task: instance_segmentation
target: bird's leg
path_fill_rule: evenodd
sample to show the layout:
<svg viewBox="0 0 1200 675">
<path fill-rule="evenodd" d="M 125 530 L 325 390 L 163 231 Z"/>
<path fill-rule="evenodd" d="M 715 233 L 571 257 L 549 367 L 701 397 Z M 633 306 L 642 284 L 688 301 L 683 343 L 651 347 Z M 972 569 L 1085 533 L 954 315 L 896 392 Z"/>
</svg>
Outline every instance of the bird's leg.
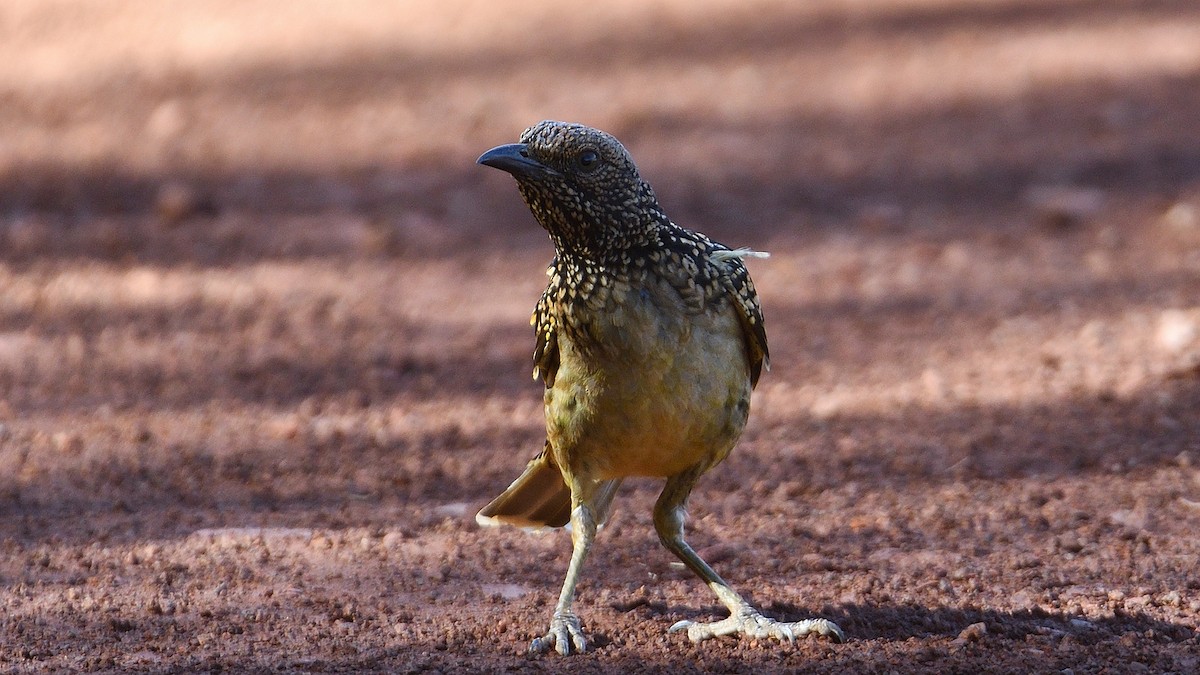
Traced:
<svg viewBox="0 0 1200 675">
<path fill-rule="evenodd" d="M 794 622 L 781 622 L 764 616 L 744 599 L 701 558 L 684 539 L 685 502 L 701 472 L 700 470 L 689 470 L 668 479 L 654 509 L 654 523 L 661 542 L 698 576 L 704 580 L 730 612 L 729 618 L 709 623 L 698 623 L 685 620 L 672 625 L 670 632 L 686 629 L 690 641 L 697 642 L 717 636 L 739 633 L 758 638 L 770 637 L 791 642 L 796 638 L 812 633 L 830 637 L 839 643 L 845 640 L 844 632 L 834 623 L 825 619 L 810 619 Z"/>
<path fill-rule="evenodd" d="M 595 536 L 597 525 L 593 507 L 584 502 L 579 502 L 572 511 L 570 520 L 573 551 L 559 599 L 546 634 L 533 640 L 528 651 L 532 653 L 545 653 L 554 648 L 559 654 L 582 653 L 587 650 L 587 641 L 582 631 L 580 620 L 571 610 L 576 585 L 585 559 Z"/>
</svg>

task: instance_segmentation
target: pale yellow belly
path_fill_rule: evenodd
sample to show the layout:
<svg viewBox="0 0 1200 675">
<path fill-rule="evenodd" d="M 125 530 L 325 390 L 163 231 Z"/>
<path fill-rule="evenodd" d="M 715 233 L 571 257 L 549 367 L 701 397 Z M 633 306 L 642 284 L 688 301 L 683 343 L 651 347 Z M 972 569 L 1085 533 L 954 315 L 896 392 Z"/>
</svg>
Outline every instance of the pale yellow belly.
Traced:
<svg viewBox="0 0 1200 675">
<path fill-rule="evenodd" d="M 608 348 L 585 353 L 563 335 L 559 343 L 561 362 L 553 385 L 545 394 L 548 437 L 558 462 L 577 478 L 597 480 L 629 476 L 671 476 L 699 463 L 714 464 L 722 460 L 739 438 L 748 415 L 751 388 L 742 329 L 731 306 L 720 312 L 683 316 L 676 312 L 662 313 L 645 296 L 613 309 L 620 314 L 602 336 Z"/>
</svg>

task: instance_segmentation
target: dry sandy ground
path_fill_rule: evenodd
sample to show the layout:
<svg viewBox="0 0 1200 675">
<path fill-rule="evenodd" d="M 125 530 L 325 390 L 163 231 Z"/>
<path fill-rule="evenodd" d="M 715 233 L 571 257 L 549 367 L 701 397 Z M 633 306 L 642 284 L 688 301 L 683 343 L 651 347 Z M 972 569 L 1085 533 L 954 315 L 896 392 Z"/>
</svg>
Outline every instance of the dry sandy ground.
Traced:
<svg viewBox="0 0 1200 675">
<path fill-rule="evenodd" d="M 274 672 L 561 671 L 559 656 L 525 657 L 526 643 L 545 628 L 569 555 L 566 535 L 477 529 L 471 514 L 512 479 L 543 440 L 527 319 L 552 251 L 505 176 L 473 166 L 475 156 L 543 117 L 590 122 L 623 138 L 677 222 L 774 255 L 751 266 L 765 306 L 774 367 L 760 383 L 745 440 L 701 485 L 691 502 L 691 541 L 740 589 L 777 617 L 828 616 L 849 632 L 846 645 L 811 638 L 788 646 L 728 638 L 695 645 L 665 629 L 677 620 L 719 617 L 717 602 L 657 545 L 649 518 L 655 482 L 628 483 L 586 569 L 577 605 L 596 648 L 568 664 L 578 672 L 1198 672 L 1200 662 L 1200 78 L 1200 6 L 1192 0 L 915 0 L 780 2 L 469 3 L 6 0 L 0 7 L 0 672 Z"/>
</svg>

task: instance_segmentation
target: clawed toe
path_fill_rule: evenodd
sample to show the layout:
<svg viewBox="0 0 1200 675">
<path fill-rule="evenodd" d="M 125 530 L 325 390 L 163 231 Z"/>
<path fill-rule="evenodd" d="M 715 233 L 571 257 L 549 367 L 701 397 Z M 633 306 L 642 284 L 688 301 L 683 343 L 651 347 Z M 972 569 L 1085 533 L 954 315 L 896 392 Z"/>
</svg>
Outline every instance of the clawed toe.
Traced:
<svg viewBox="0 0 1200 675">
<path fill-rule="evenodd" d="M 843 643 L 847 640 L 844 631 L 835 623 L 826 619 L 807 619 L 802 621 L 783 624 L 796 637 L 802 637 L 812 633 L 829 638 L 838 643 Z"/>
<path fill-rule="evenodd" d="M 837 643 L 845 642 L 845 634 L 839 626 L 833 622 L 825 619 L 810 619 L 794 622 L 781 622 L 768 618 L 753 610 L 737 612 L 726 619 L 709 623 L 699 623 L 685 620 L 678 622 L 670 627 L 669 632 L 686 631 L 691 642 L 698 642 L 715 637 L 734 634 L 742 634 L 756 638 L 773 638 L 783 642 L 791 643 L 797 638 L 813 634 L 829 637 Z"/>
<path fill-rule="evenodd" d="M 691 626 L 697 623 L 689 620 L 681 620 L 672 625 L 668 630 L 668 633 L 673 633 L 678 632 L 682 630 L 687 630 Z"/>
<path fill-rule="evenodd" d="M 575 653 L 584 653 L 587 649 L 587 641 L 582 631 L 580 620 L 574 614 L 556 613 L 552 618 L 548 632 L 543 636 L 535 639 L 530 643 L 529 653 L 547 653 L 553 649 L 563 656 Z"/>
</svg>

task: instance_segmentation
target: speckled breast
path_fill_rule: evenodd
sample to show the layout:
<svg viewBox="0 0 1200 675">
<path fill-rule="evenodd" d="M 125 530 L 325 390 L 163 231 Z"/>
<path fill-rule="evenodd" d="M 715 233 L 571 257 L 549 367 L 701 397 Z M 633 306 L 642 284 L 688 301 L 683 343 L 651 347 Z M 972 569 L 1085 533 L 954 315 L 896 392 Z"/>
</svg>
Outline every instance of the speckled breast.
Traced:
<svg viewBox="0 0 1200 675">
<path fill-rule="evenodd" d="M 716 301 L 703 310 L 684 307 L 679 293 L 666 282 L 649 279 L 639 283 L 614 285 L 607 293 L 602 307 L 590 307 L 585 321 L 566 316 L 564 323 L 574 327 L 559 337 L 561 363 L 553 386 L 545 391 L 547 433 L 557 461 L 577 477 L 598 480 L 627 476 L 671 476 L 699 463 L 715 464 L 724 458 L 740 436 L 748 415 L 751 389 L 743 331 L 735 310 L 727 300 Z"/>
</svg>

